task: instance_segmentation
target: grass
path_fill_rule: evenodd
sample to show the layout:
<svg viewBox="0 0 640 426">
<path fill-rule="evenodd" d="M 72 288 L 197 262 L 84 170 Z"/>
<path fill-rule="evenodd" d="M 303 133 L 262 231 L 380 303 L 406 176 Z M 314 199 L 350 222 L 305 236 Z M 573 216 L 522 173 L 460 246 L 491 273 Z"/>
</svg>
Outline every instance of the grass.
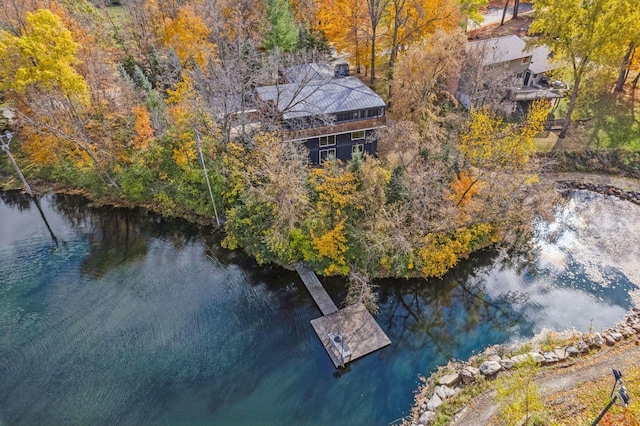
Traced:
<svg viewBox="0 0 640 426">
<path fill-rule="evenodd" d="M 448 424 L 455 414 L 468 404 L 472 400 L 490 388 L 490 382 L 480 375 L 474 382 L 466 386 L 456 395 L 444 401 L 442 405 L 438 408 L 437 416 L 433 423 L 433 426 L 442 426 Z"/>
<path fill-rule="evenodd" d="M 618 149 L 635 151 L 640 150 L 640 88 L 626 94 L 618 93 L 608 93 L 601 95 L 599 101 L 592 106 L 591 119 L 583 123 L 576 123 L 570 128 L 566 138 L 557 142 L 554 150 L 573 150 L 573 151 Z"/>
<path fill-rule="evenodd" d="M 613 376 L 607 376 L 607 378 L 589 382 L 570 391 L 552 395 L 547 398 L 547 414 L 553 423 L 559 425 L 590 425 L 609 401 L 609 397 L 613 384 Z M 636 366 L 623 371 L 623 382 L 630 395 L 631 399 L 628 407 L 613 406 L 599 424 L 603 426 L 610 425 L 627 425 L 640 426 L 640 403 L 638 399 L 637 390 L 640 386 L 640 366 Z"/>
</svg>

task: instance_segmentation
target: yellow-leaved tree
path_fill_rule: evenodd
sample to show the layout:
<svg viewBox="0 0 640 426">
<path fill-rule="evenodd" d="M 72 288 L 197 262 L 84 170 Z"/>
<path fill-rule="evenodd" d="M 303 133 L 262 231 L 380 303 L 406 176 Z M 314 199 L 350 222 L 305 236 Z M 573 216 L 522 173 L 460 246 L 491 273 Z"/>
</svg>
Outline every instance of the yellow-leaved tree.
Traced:
<svg viewBox="0 0 640 426">
<path fill-rule="evenodd" d="M 18 37 L 4 31 L 0 31 L 0 91 L 12 91 L 18 94 L 24 93 L 28 88 L 33 87 L 50 91 L 59 89 L 66 95 L 80 101 L 87 102 L 88 88 L 86 81 L 75 71 L 74 67 L 78 62 L 75 55 L 78 48 L 77 44 L 73 39 L 71 32 L 66 28 L 59 17 L 47 9 L 41 9 L 34 13 L 27 13 L 26 17 L 27 29 Z"/>
<path fill-rule="evenodd" d="M 175 19 L 166 18 L 165 23 L 165 30 L 163 40 L 166 46 L 171 47 L 175 52 L 183 66 L 189 68 L 190 61 L 193 61 L 201 67 L 204 67 L 207 61 L 214 56 L 215 49 L 215 45 L 208 40 L 210 30 L 196 12 L 193 5 L 186 5 L 179 10 L 178 15 Z"/>
</svg>

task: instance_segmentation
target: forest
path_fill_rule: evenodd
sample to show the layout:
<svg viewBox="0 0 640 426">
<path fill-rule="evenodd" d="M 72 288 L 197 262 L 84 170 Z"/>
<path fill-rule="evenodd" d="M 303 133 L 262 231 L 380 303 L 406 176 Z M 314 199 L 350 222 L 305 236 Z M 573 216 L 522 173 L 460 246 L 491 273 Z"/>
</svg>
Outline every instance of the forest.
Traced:
<svg viewBox="0 0 640 426">
<path fill-rule="evenodd" d="M 449 82 L 463 72 L 466 25 L 478 19 L 484 0 L 124 0 L 108 2 L 80 0 L 3 0 L 0 6 L 0 105 L 12 111 L 13 152 L 26 176 L 81 189 L 93 197 L 146 206 L 167 214 L 207 217 L 213 223 L 213 209 L 202 165 L 206 164 L 213 201 L 224 223 L 224 246 L 243 249 L 260 261 L 287 265 L 303 259 L 321 274 L 369 279 L 379 277 L 438 277 L 474 251 L 497 243 L 509 247 L 526 238 L 535 217 L 550 213 L 554 193 L 537 178 L 544 165 L 535 155 L 534 137 L 542 131 L 550 106 L 540 101 L 516 120 L 502 116 L 498 102 L 505 94 L 496 93 L 496 100 L 467 112 L 448 91 Z M 389 112 L 388 126 L 379 132 L 378 156 L 355 155 L 351 161 L 328 160 L 320 167 L 310 167 L 302 145 L 284 141 L 276 117 L 260 116 L 260 126 L 237 128 L 257 87 L 276 83 L 283 68 L 308 63 L 330 63 L 337 55 L 347 59 L 353 72 L 387 100 Z M 558 60 L 573 60 L 571 115 L 585 81 L 611 81 L 611 75 L 621 69 L 628 75 L 640 30 L 633 1 L 594 0 L 585 8 L 580 1 L 539 0 L 539 18 L 533 25 L 541 40 L 553 48 Z M 0 160 L 0 173 L 5 181 L 12 172 L 4 155 Z M 497 76 L 475 74 L 487 84 Z"/>
</svg>

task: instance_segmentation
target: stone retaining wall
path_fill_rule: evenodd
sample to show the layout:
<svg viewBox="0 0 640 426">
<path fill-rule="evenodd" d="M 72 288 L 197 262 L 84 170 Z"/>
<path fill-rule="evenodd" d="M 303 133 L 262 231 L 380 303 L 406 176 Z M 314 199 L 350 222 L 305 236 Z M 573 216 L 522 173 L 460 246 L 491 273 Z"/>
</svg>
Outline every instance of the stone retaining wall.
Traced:
<svg viewBox="0 0 640 426">
<path fill-rule="evenodd" d="M 610 175 L 616 175 L 636 178 L 640 178 L 640 152 L 636 151 L 620 150 L 603 150 L 599 151 L 555 151 L 537 154 L 542 158 L 550 162 L 550 171 L 563 172 L 579 172 L 600 173 Z"/>
<path fill-rule="evenodd" d="M 570 358 L 583 356 L 591 351 L 600 349 L 607 346 L 613 346 L 626 339 L 640 339 L 640 309 L 634 308 L 625 316 L 623 321 L 610 328 L 594 333 L 582 333 L 572 330 L 570 340 L 576 343 L 556 346 L 553 350 L 545 351 L 538 349 L 527 353 L 497 345 L 488 348 L 480 354 L 475 355 L 465 362 L 452 361 L 445 367 L 440 369 L 429 377 L 417 392 L 415 402 L 409 422 L 413 426 L 428 426 L 435 420 L 438 408 L 444 400 L 452 397 L 468 384 L 473 382 L 481 376 L 493 378 L 530 358 L 542 365 L 551 365 L 562 362 Z M 525 347 L 521 344 L 519 348 Z"/>
<path fill-rule="evenodd" d="M 636 204 L 640 205 L 640 192 L 625 190 L 609 185 L 588 183 L 573 181 L 557 181 L 560 190 L 586 190 L 606 195 L 614 196 L 620 199 L 630 201 Z"/>
</svg>

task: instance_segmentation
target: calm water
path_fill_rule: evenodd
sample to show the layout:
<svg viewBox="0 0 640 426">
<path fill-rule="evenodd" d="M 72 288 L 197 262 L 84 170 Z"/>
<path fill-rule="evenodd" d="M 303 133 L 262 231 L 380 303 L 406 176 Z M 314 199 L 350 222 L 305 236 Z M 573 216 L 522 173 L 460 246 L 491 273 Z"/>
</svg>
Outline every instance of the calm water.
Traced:
<svg viewBox="0 0 640 426">
<path fill-rule="evenodd" d="M 631 305 L 630 293 L 639 281 L 637 206 L 579 192 L 567 198 L 553 224 L 541 224 L 528 255 L 507 257 L 489 251 L 472 257 L 441 280 L 388 280 L 378 282 L 381 304 L 377 320 L 394 344 L 336 371 L 308 322 L 321 314 L 296 275 L 277 267 L 259 267 L 243 255 L 219 249 L 219 238 L 208 231 L 141 211 L 89 208 L 81 198 L 49 195 L 42 200 L 42 207 L 60 244 L 57 248 L 33 203 L 13 193 L 0 193 L 0 424 L 65 424 L 384 425 L 408 413 L 419 374 L 426 374 L 453 357 L 463 359 L 487 345 L 527 337 L 545 327 L 599 328 L 615 323 Z M 322 279 L 336 303 L 344 298 L 342 279 Z"/>
</svg>

